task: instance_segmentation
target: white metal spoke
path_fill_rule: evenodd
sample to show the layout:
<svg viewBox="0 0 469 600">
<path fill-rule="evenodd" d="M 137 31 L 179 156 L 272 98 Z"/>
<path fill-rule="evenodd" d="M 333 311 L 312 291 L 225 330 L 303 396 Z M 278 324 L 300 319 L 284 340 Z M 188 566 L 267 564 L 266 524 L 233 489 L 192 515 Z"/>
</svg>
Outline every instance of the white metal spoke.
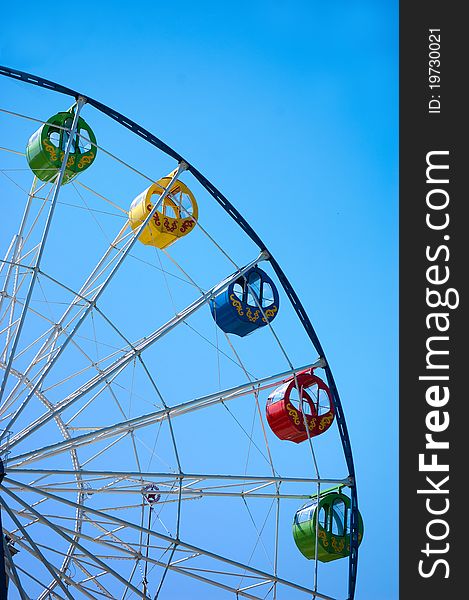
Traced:
<svg viewBox="0 0 469 600">
<path fill-rule="evenodd" d="M 64 153 L 60 170 L 56 178 L 54 192 L 46 222 L 44 228 L 36 260 L 35 270 L 33 271 L 20 319 L 10 353 L 0 388 L 0 401 L 2 399 L 11 366 L 13 362 L 16 350 L 24 323 L 26 318 L 28 305 L 31 299 L 47 240 L 50 228 L 61 186 L 69 154 L 77 127 L 79 115 L 82 107 L 85 103 L 84 99 L 80 97 L 77 102 L 76 109 L 74 114 L 69 136 Z M 6 427 L 8 429 L 12 423 Z"/>
<path fill-rule="evenodd" d="M 300 367 L 257 380 L 253 382 L 249 382 L 200 398 L 185 402 L 175 406 L 136 417 L 99 429 L 94 429 L 89 433 L 67 440 L 24 453 L 11 456 L 9 460 L 17 464 L 23 464 L 75 448 L 85 444 L 96 443 L 123 433 L 127 433 L 143 427 L 147 427 L 166 419 L 171 418 L 237 398 L 246 394 L 257 393 L 262 390 L 273 386 L 287 376 L 322 364 L 321 360 L 309 365 Z M 62 411 L 70 403 L 66 399 L 43 416 L 38 421 L 34 426 L 34 430 L 54 416 L 61 413 L 58 408 L 62 404 Z M 29 430 L 26 434 L 22 432 L 11 439 L 9 444 L 10 450 L 22 437 L 33 432 Z"/>
<path fill-rule="evenodd" d="M 67 575 L 66 569 L 59 569 L 50 563 L 52 567 L 57 573 L 58 576 L 64 580 L 64 582 L 73 587 L 92 600 L 97 600 L 90 592 L 92 590 L 88 590 L 79 582 Z M 47 551 L 61 557 L 65 561 L 67 554 L 54 548 L 42 543 L 37 543 L 37 547 L 41 550 Z M 57 581 L 54 581 L 46 587 L 44 593 L 46 598 L 50 595 L 57 586 Z M 31 550 L 20 540 L 17 541 L 21 546 L 23 548 L 30 552 Z M 39 518 L 34 521 L 39 523 Z"/>
<path fill-rule="evenodd" d="M 113 539 L 115 543 L 102 539 L 99 537 L 92 537 L 81 532 L 79 537 L 83 540 L 106 547 L 113 550 L 117 550 L 131 559 L 136 561 L 141 560 L 162 566 L 165 564 L 152 558 L 144 557 L 135 549 L 111 532 L 108 531 L 95 520 L 89 520 L 89 523 L 105 533 Z M 74 562 L 83 570 L 83 560 L 74 557 Z M 61 527 L 62 531 L 74 534 L 74 532 L 62 524 Z M 159 547 L 151 546 L 158 549 L 167 551 L 168 547 Z M 116 558 L 113 554 L 108 558 Z M 178 550 L 178 552 L 185 552 L 182 550 Z M 100 589 L 103 587 L 99 584 Z M 98 585 L 98 581 L 94 583 Z M 45 517 L 48 515 L 42 515 Z"/>
<path fill-rule="evenodd" d="M 49 563 L 51 567 L 57 574 L 57 580 L 54 580 L 53 585 L 46 585 L 28 572 L 20 569 L 23 573 L 37 583 L 40 587 L 44 589 L 40 597 L 43 597 L 48 599 L 52 596 L 59 599 L 64 598 L 59 593 L 54 591 L 58 584 L 58 580 L 61 580 L 91 600 L 98 600 L 89 591 L 64 572 L 60 572 L 55 566 Z M 18 540 L 18 545 L 32 556 L 36 558 L 42 565 L 43 557 L 41 554 L 37 554 L 33 549 L 21 540 Z"/>
<path fill-rule="evenodd" d="M 213 497 L 265 499 L 270 499 L 309 500 L 315 497 L 315 494 L 291 494 L 275 492 L 260 492 L 252 493 L 241 491 L 220 491 L 198 487 L 199 488 L 183 490 L 182 494 L 189 497 L 196 496 L 197 498 L 206 497 Z M 96 490 L 92 488 L 89 493 L 103 495 L 130 495 L 141 496 L 141 490 L 125 488 L 124 489 Z M 68 493 L 76 494 L 80 490 L 76 488 L 57 486 L 51 486 L 49 487 L 37 487 L 38 492 L 48 489 L 47 491 L 61 494 Z M 164 494 L 173 495 L 179 495 L 179 490 L 164 490 Z M 322 483 L 342 484 L 344 480 L 327 480 Z M 25 489 L 20 485 L 11 488 L 12 490 L 19 491 Z"/>
<path fill-rule="evenodd" d="M 59 600 L 61 600 L 60 596 L 52 590 L 48 591 L 46 585 L 36 577 L 29 572 L 22 568 L 16 565 L 17 570 L 25 575 L 29 579 L 33 581 L 46 592 L 47 600 L 50 598 L 56 598 Z M 30 554 L 34 555 L 29 548 L 26 547 Z M 29 598 L 26 599 L 29 600 Z"/>
<path fill-rule="evenodd" d="M 5 510 L 16 525 L 36 555 L 41 561 L 68 598 L 73 600 L 73 598 L 63 583 L 61 577 L 59 577 L 52 565 L 47 560 L 40 551 L 37 545 L 17 518 L 12 511 L 0 496 L 0 502 L 4 510 Z"/>
<path fill-rule="evenodd" d="M 180 163 L 172 176 L 170 181 L 145 219 L 120 255 L 117 261 L 106 278 L 99 286 L 88 305 L 85 309 L 70 333 L 67 334 L 57 352 L 44 369 L 36 385 L 35 390 L 42 383 L 85 320 L 124 262 L 127 256 L 136 243 L 141 232 L 148 224 L 181 173 L 188 166 L 184 163 Z M 33 291 L 33 284 L 36 280 L 38 271 L 34 270 L 31 282 L 16 335 L 15 341 L 12 348 L 0 391 L 0 400 L 3 394 L 19 336 L 26 314 L 26 309 Z M 11 428 L 23 411 L 33 396 L 32 390 L 24 400 L 6 426 L 7 431 Z M 67 152 L 57 181 L 60 186 L 68 154 Z M 35 267 L 39 268 L 43 249 L 42 241 Z M 66 145 L 69 150 L 75 131 L 72 124 L 72 132 Z M 49 232 L 50 220 L 47 221 L 45 231 Z M 78 118 L 77 109 L 74 119 L 75 126 Z M 50 211 L 50 218 L 52 215 L 52 206 L 56 207 L 53 200 Z M 4 438 L 0 432 L 0 441 Z M 58 190 L 54 195 L 58 195 Z"/>
<path fill-rule="evenodd" d="M 90 302 L 85 295 L 88 290 L 89 284 L 92 274 L 79 292 L 75 293 L 73 299 L 57 323 L 50 321 L 51 325 L 50 329 L 42 334 L 41 338 L 47 336 L 47 338 L 35 355 L 28 366 L 23 372 L 24 376 L 28 376 L 31 370 L 42 360 L 46 359 L 47 366 L 56 355 L 55 345 L 59 336 L 67 333 L 67 329 L 77 320 Z M 6 401 L 6 405 L 18 390 L 18 385 L 14 387 Z M 79 307 L 77 311 L 66 325 L 65 321 L 75 307 Z M 43 378 L 44 372 L 44 368 L 38 371 L 36 376 L 41 378 L 36 387 L 38 387 Z M 37 271 L 43 275 L 48 276 L 41 271 Z M 55 279 L 50 278 L 53 282 L 58 283 Z M 119 234 L 115 241 L 118 240 L 121 234 Z M 110 250 L 114 247 L 111 243 Z"/>
<path fill-rule="evenodd" d="M 43 591 L 40 597 L 48 600 L 51 598 L 57 598 L 58 600 L 62 600 L 63 597 L 53 590 L 55 589 L 50 589 L 41 581 L 31 573 L 16 565 L 17 570 L 24 574 L 29 579 L 35 582 Z M 90 594 L 75 582 L 69 576 L 62 574 L 62 576 L 65 582 L 73 587 L 92 600 L 98 600 Z M 25 550 L 32 556 L 37 559 L 40 560 L 30 547 L 21 542 L 20 545 Z M 30 596 L 27 596 L 28 600 L 30 600 Z"/>
<path fill-rule="evenodd" d="M 241 570 L 249 572 L 262 578 L 269 579 L 291 588 L 311 595 L 313 591 L 303 586 L 276 576 L 274 576 L 263 571 L 221 555 L 201 548 L 179 539 L 175 540 L 166 535 L 124 520 L 112 514 L 103 512 L 88 506 L 86 508 L 87 513 L 95 515 L 103 519 L 108 519 L 125 527 L 148 534 L 169 543 L 176 543 L 181 546 L 194 552 L 216 560 Z M 41 489 L 40 494 L 61 503 L 76 508 L 80 508 L 81 506 L 72 501 Z M 4 481 L 12 485 L 22 485 L 6 475 Z M 326 600 L 333 600 L 331 597 L 315 591 L 317 597 Z M 34 488 L 25 484 L 22 484 L 24 488 L 31 492 L 37 492 Z M 8 494 L 13 495 L 9 489 L 2 486 Z M 83 546 L 76 544 L 77 548 L 83 551 Z M 15 494 L 14 498 L 22 503 Z M 37 513 L 38 518 L 43 518 Z M 139 591 L 137 595 L 142 596 Z"/>
<path fill-rule="evenodd" d="M 5 413 L 8 409 L 18 398 L 22 392 L 19 383 L 23 383 L 29 387 L 32 392 L 35 388 L 37 396 L 37 387 L 31 384 L 36 383 L 41 373 L 41 369 L 33 377 L 26 377 L 26 372 L 23 371 L 17 384 L 15 385 L 4 403 L 0 413 Z M 82 374 L 88 370 L 94 368 L 99 372 L 99 363 L 108 361 L 113 355 L 107 356 L 99 360 L 92 360 L 81 348 L 75 340 L 72 340 L 72 344 L 87 358 L 89 365 L 73 374 L 68 377 L 64 377 L 58 382 L 48 388 L 43 388 L 43 391 L 46 392 L 54 387 Z M 43 334 L 22 351 L 23 353 L 38 342 L 49 333 L 54 330 L 55 325 L 49 331 Z M 119 331 L 105 315 L 101 311 L 97 311 L 112 328 L 121 335 Z M 38 362 L 49 355 L 43 355 L 41 358 L 38 354 L 36 358 L 27 370 L 28 371 Z M 51 323 L 50 319 L 39 313 L 34 312 L 41 318 Z M 119 352 L 113 352 L 115 356 Z M 18 352 L 18 357 L 22 354 Z"/>
<path fill-rule="evenodd" d="M 83 477 L 91 477 L 90 481 L 103 478 L 115 478 L 121 480 L 133 480 L 140 481 L 141 476 L 147 481 L 153 480 L 157 481 L 172 480 L 187 480 L 195 482 L 206 480 L 219 480 L 235 482 L 239 482 L 239 485 L 253 484 L 274 484 L 278 483 L 293 484 L 314 484 L 318 483 L 336 485 L 350 485 L 351 483 L 348 478 L 337 479 L 325 478 L 320 479 L 308 477 L 274 476 L 238 474 L 206 474 L 174 473 L 151 471 L 139 471 L 99 470 L 79 469 L 78 473 Z M 67 469 L 49 469 L 29 467 L 25 468 L 12 466 L 8 466 L 8 473 L 21 474 L 62 475 L 73 475 L 77 474 L 77 470 Z"/>
<path fill-rule="evenodd" d="M 122 584 L 129 586 L 131 590 L 141 598 L 147 598 L 134 586 L 128 582 L 124 577 L 86 549 L 82 544 L 74 540 L 60 528 L 43 516 L 33 508 L 30 505 L 28 511 L 32 512 L 37 519 L 46 525 L 53 531 L 78 549 L 91 560 L 116 578 Z M 15 501 L 28 508 L 28 504 L 15 494 L 9 488 L 5 488 L 6 493 L 10 495 Z M 73 503 L 76 509 L 81 509 L 81 505 Z M 13 519 L 14 517 L 6 506 L 7 505 L 3 504 Z M 56 497 L 52 497 L 55 499 L 63 502 L 63 499 Z M 49 494 L 48 496 L 52 498 Z"/>
<path fill-rule="evenodd" d="M 14 584 L 18 591 L 22 600 L 29 600 L 23 587 L 20 579 L 14 562 L 12 558 L 11 553 L 6 542 L 5 536 L 1 530 L 0 534 L 2 537 L 3 548 L 4 554 L 6 561 L 5 565 L 6 575 L 8 578 L 12 579 Z"/>
<path fill-rule="evenodd" d="M 238 574 L 227 571 L 223 571 L 211 569 L 194 568 L 186 566 L 181 566 L 182 562 L 198 557 L 201 553 L 194 553 L 184 558 L 173 561 L 170 560 L 166 563 L 152 557 L 146 556 L 141 556 L 132 548 L 114 535 L 112 535 L 117 544 L 114 544 L 109 541 L 83 534 L 81 534 L 82 539 L 110 548 L 113 550 L 118 549 L 123 554 L 127 554 L 129 559 L 142 560 L 152 565 L 163 567 L 168 570 L 194 578 L 204 583 L 224 589 L 233 593 L 238 593 L 240 596 L 259 600 L 259 596 L 253 596 L 247 593 L 241 593 L 248 590 L 252 586 L 247 586 L 242 589 L 227 585 L 202 575 L 200 573 L 208 574 L 238 577 Z M 176 552 L 184 552 L 173 541 L 173 549 L 172 556 Z M 245 578 L 258 579 L 258 576 L 250 575 L 246 575 Z M 90 521 L 90 523 L 96 526 L 96 521 Z M 271 580 L 260 582 L 261 583 L 270 583 Z M 68 529 L 62 527 L 63 531 L 69 531 Z M 115 558 L 112 554 L 107 558 Z M 104 527 L 98 527 L 103 531 Z M 106 557 L 100 554 L 101 558 Z"/>
<path fill-rule="evenodd" d="M 257 258 L 249 263 L 244 267 L 216 285 L 169 321 L 144 339 L 136 343 L 121 357 L 66 398 L 57 404 L 53 411 L 45 414 L 37 419 L 26 429 L 11 438 L 10 443 L 10 448 L 21 440 L 35 431 L 49 421 L 56 415 L 70 406 L 101 383 L 125 367 L 137 356 L 172 330 L 206 304 L 219 293 L 224 290 L 236 279 L 260 261 L 265 259 L 265 254 L 261 253 Z M 19 416 L 44 378 L 41 377 L 30 392 L 5 428 L 9 429 Z M 48 370 L 59 355 L 58 353 L 49 365 Z M 65 341 L 60 348 L 64 348 Z"/>
</svg>

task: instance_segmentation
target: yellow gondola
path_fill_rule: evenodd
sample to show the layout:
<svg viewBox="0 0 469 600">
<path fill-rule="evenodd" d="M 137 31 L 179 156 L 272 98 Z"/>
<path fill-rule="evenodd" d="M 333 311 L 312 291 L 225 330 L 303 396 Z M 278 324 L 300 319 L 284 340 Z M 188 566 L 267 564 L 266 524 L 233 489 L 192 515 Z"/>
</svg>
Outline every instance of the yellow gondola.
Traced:
<svg viewBox="0 0 469 600">
<path fill-rule="evenodd" d="M 139 239 L 143 244 L 150 245 L 162 249 L 167 247 L 193 230 L 197 222 L 198 216 L 198 207 L 194 196 L 189 187 L 180 181 L 175 181 L 170 190 L 148 224 L 140 234 Z M 130 207 L 129 214 L 129 223 L 133 230 L 138 229 L 148 216 L 155 204 L 159 202 L 159 198 L 170 183 L 173 172 L 150 186 L 135 198 Z"/>
</svg>

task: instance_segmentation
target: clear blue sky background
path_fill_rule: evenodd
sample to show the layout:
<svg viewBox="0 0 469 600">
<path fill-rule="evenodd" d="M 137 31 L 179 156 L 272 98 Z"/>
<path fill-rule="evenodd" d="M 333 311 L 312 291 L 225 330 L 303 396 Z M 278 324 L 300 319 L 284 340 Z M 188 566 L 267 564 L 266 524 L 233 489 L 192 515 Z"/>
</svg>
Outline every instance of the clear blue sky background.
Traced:
<svg viewBox="0 0 469 600">
<path fill-rule="evenodd" d="M 393 600 L 397 598 L 398 496 L 397 294 L 398 224 L 398 3 L 393 1 L 271 2 L 114 2 L 59 4 L 55 6 L 29 2 L 3 7 L 0 28 L 0 63 L 43 76 L 86 93 L 134 119 L 182 153 L 228 196 L 267 244 L 288 275 L 312 319 L 327 354 L 342 397 L 354 454 L 361 511 L 365 520 L 366 536 L 360 552 L 357 600 Z M 292 183 L 299 192 L 286 196 L 283 192 Z M 9 108 L 13 108 L 14 94 L 8 96 Z"/>
</svg>

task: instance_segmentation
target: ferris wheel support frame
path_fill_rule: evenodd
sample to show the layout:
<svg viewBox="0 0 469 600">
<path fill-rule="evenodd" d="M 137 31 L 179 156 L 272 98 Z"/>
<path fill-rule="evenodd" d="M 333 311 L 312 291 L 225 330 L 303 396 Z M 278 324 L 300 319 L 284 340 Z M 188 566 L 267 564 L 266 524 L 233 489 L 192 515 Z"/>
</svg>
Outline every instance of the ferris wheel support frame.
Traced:
<svg viewBox="0 0 469 600">
<path fill-rule="evenodd" d="M 104 104 L 82 93 L 39 76 L 0 65 L 0 75 L 63 94 L 74 98 L 78 101 L 82 98 L 85 102 L 111 118 L 166 154 L 185 166 L 185 170 L 189 171 L 228 214 L 232 218 L 267 257 L 299 319 L 319 356 L 325 363 L 324 369 L 332 395 L 340 437 L 349 474 L 348 478 L 351 497 L 351 538 L 349 562 L 349 577 L 348 600 L 354 600 L 358 561 L 358 499 L 354 464 L 346 422 L 338 390 L 321 344 L 312 324 L 297 294 L 280 266 L 258 235 L 230 201 L 186 159 L 157 137 L 136 122 Z M 0 565 L 4 565 L 3 544 L 0 544 Z M 3 600 L 2 591 L 2 577 L 0 573 L 0 600 Z M 0 572 L 5 570 L 0 566 Z"/>
<path fill-rule="evenodd" d="M 0 402 L 2 398 L 14 358 L 33 292 L 37 279 L 47 239 L 62 183 L 70 151 L 78 126 L 78 121 L 80 112 L 86 101 L 82 96 L 79 96 L 70 131 L 70 134 L 67 141 L 61 166 L 54 182 L 54 191 L 46 221 L 39 246 L 34 268 L 32 270 L 31 278 L 16 331 L 0 388 Z"/>
<path fill-rule="evenodd" d="M 1 508 L 0 510 L 0 533 L 1 537 L 0 542 L 0 600 L 7 600 L 7 589 L 6 568 L 4 548 L 4 539 L 2 523 Z M 0 456 L 0 484 L 3 479 L 5 474 L 3 461 Z"/>
</svg>

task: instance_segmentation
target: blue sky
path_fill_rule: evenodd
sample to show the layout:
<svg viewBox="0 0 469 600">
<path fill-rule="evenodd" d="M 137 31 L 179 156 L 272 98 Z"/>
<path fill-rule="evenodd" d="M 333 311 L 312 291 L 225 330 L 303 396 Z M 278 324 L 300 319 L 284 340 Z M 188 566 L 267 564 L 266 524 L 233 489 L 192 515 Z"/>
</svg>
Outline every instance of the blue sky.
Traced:
<svg viewBox="0 0 469 600">
<path fill-rule="evenodd" d="M 26 2 L 4 10 L 1 26 L 0 63 L 45 77 L 82 91 L 136 120 L 186 157 L 232 201 L 265 242 L 290 279 L 311 318 L 331 364 L 342 399 L 353 448 L 361 510 L 366 532 L 361 549 L 356 600 L 391 600 L 397 598 L 398 469 L 397 321 L 398 207 L 398 9 L 397 2 L 185 2 L 148 2 L 135 3 L 103 2 L 46 11 L 41 4 Z M 15 110 L 16 105 L 42 119 L 69 104 L 68 98 L 59 99 L 44 91 L 24 90 L 21 84 L 0 81 L 3 107 Z M 90 114 L 88 121 L 100 130 L 104 146 L 150 173 L 153 157 L 141 144 Z M 227 246 L 236 247 L 241 233 L 233 227 L 224 230 L 215 214 L 208 222 Z M 108 189 L 109 181 L 94 166 L 88 180 L 98 189 Z M 122 206 L 133 199 L 134 181 L 122 179 Z M 301 557 L 287 556 L 303 565 Z M 327 455 L 322 470 L 328 470 Z"/>
</svg>

